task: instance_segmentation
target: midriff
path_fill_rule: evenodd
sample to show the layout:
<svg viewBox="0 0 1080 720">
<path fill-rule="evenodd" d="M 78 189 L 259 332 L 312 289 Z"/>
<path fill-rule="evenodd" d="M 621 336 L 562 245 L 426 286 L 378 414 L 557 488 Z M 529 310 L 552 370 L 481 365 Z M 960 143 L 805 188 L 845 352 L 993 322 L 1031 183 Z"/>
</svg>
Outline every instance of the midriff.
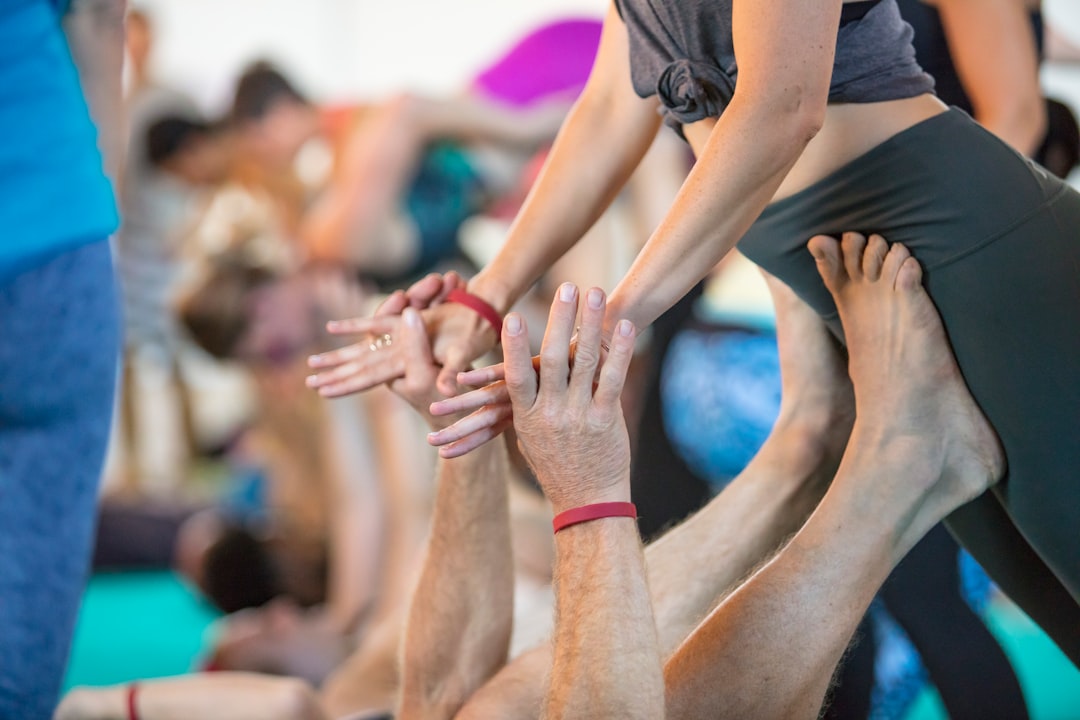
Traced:
<svg viewBox="0 0 1080 720">
<path fill-rule="evenodd" d="M 793 195 L 811 186 L 893 136 L 921 122 L 945 111 L 947 107 L 932 94 L 924 94 L 915 97 L 876 103 L 828 105 L 821 129 L 809 143 L 773 197 L 773 202 Z M 683 127 L 684 134 L 696 155 L 700 155 L 716 122 L 716 118 L 708 118 Z"/>
</svg>

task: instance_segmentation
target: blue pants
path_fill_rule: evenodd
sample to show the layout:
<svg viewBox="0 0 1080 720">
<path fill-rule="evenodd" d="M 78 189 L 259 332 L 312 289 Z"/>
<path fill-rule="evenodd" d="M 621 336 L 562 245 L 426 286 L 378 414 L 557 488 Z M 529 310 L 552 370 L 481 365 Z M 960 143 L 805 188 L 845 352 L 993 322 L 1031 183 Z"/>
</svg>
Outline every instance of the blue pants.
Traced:
<svg viewBox="0 0 1080 720">
<path fill-rule="evenodd" d="M 116 290 L 108 242 L 101 241 L 66 252 L 0 286 L 0 717 L 4 720 L 34 720 L 50 718 L 60 689 L 89 560 L 97 489 L 110 429 L 119 349 L 119 322 Z"/>
</svg>

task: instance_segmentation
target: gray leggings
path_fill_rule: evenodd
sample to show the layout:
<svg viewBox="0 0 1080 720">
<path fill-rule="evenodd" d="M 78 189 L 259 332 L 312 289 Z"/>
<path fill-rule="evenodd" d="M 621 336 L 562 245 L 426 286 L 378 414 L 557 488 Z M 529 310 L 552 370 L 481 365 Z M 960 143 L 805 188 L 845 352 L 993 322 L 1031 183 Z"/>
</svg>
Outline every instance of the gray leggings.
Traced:
<svg viewBox="0 0 1080 720">
<path fill-rule="evenodd" d="M 808 189 L 769 206 L 739 245 L 744 254 L 791 286 L 842 337 L 837 311 L 817 272 L 805 243 L 815 234 L 839 235 L 846 230 L 882 234 L 888 241 L 905 243 L 925 269 L 925 284 L 939 311 L 966 382 L 1003 442 L 1009 471 L 1002 483 L 948 518 L 949 528 L 1010 597 L 1046 630 L 1074 662 L 1080 666 L 1080 343 L 1080 195 L 1016 153 L 955 108 L 902 132 Z"/>
<path fill-rule="evenodd" d="M 119 345 L 118 309 L 108 242 L 100 241 L 68 252 L 0 286 L 0 719 L 43 720 L 51 717 L 61 683 L 80 598 L 87 576 L 98 483 L 109 433 Z"/>
</svg>

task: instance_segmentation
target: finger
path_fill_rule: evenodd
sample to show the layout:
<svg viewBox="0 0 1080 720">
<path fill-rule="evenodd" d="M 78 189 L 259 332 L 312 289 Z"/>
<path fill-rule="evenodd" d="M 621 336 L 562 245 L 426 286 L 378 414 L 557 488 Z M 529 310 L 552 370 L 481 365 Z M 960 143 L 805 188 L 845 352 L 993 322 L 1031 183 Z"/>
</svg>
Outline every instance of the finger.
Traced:
<svg viewBox="0 0 1080 720">
<path fill-rule="evenodd" d="M 308 366 L 313 369 L 334 367 L 358 360 L 371 352 L 368 343 L 355 343 L 350 345 L 320 354 L 309 356 L 307 360 Z"/>
<path fill-rule="evenodd" d="M 577 311 L 578 292 L 576 286 L 568 282 L 560 286 L 552 303 L 541 351 L 540 385 L 542 394 L 550 393 L 558 396 L 565 392 L 569 376 L 569 362 L 570 343 Z"/>
<path fill-rule="evenodd" d="M 443 276 L 442 283 L 442 287 L 437 297 L 435 298 L 434 303 L 440 303 L 444 302 L 448 294 L 455 289 L 466 289 L 467 285 L 466 281 L 462 278 L 460 274 L 455 271 L 449 271 Z"/>
<path fill-rule="evenodd" d="M 459 390 L 457 379 L 458 375 L 467 368 L 471 360 L 467 347 L 463 342 L 458 342 L 448 348 L 443 366 L 438 379 L 438 388 L 443 395 L 455 395 Z"/>
<path fill-rule="evenodd" d="M 422 319 L 418 310 L 410 307 L 403 311 L 401 329 L 395 342 L 395 347 L 400 344 L 400 351 L 404 356 L 405 372 L 406 378 L 414 374 L 421 376 L 426 375 L 432 366 L 431 346 Z"/>
<path fill-rule="evenodd" d="M 398 319 L 398 315 L 383 315 L 383 316 L 363 318 L 353 318 L 328 322 L 326 328 L 332 334 L 347 334 L 370 333 L 375 334 L 394 333 Z"/>
<path fill-rule="evenodd" d="M 375 311 L 374 316 L 378 317 L 390 315 L 399 315 L 408 304 L 408 299 L 402 290 L 395 291 L 382 302 Z"/>
<path fill-rule="evenodd" d="M 523 317 L 518 313 L 510 313 L 504 322 L 502 337 L 504 352 L 504 363 L 505 383 L 508 395 L 513 405 L 520 410 L 526 410 L 532 407 L 536 400 L 538 380 L 536 373 L 533 368 L 527 330 Z"/>
<path fill-rule="evenodd" d="M 612 339 L 611 347 L 600 371 L 600 378 L 594 396 L 593 405 L 604 413 L 619 410 L 619 401 L 633 353 L 636 330 L 631 322 L 625 319 L 619 321 Z"/>
<path fill-rule="evenodd" d="M 358 377 L 361 383 L 369 383 L 373 386 L 402 376 L 404 369 L 399 352 L 394 352 L 393 347 L 374 352 L 366 349 L 354 359 L 334 366 L 305 378 L 307 387 L 317 389 L 341 382 L 349 378 Z"/>
<path fill-rule="evenodd" d="M 504 365 L 500 362 L 499 364 L 462 372 L 458 373 L 457 380 L 460 385 L 474 387 L 486 385 L 496 382 L 504 378 Z"/>
<path fill-rule="evenodd" d="M 436 446 L 442 446 L 459 441 L 474 433 L 493 426 L 502 420 L 512 416 L 512 407 L 508 402 L 496 405 L 488 405 L 479 409 L 446 428 L 430 433 L 427 437 L 429 444 Z"/>
<path fill-rule="evenodd" d="M 457 442 L 439 448 L 439 456 L 444 459 L 452 459 L 463 455 L 479 447 L 485 443 L 501 434 L 512 425 L 512 416 L 495 425 L 477 432 Z"/>
<path fill-rule="evenodd" d="M 336 381 L 326 381 L 316 386 L 320 397 L 332 398 L 368 390 L 403 376 L 404 372 L 403 362 L 399 361 L 383 361 L 376 367 L 367 372 L 360 372 Z"/>
<path fill-rule="evenodd" d="M 430 407 L 431 414 L 435 416 L 444 416 L 473 411 L 490 404 L 501 404 L 510 402 L 510 396 L 505 382 L 499 381 L 487 386 L 469 392 L 432 403 Z"/>
<path fill-rule="evenodd" d="M 431 273 L 411 285 L 406 292 L 409 304 L 412 307 L 420 309 L 426 308 L 430 305 L 432 300 L 437 297 L 442 290 L 443 286 L 443 278 L 441 274 L 437 273 Z"/>
<path fill-rule="evenodd" d="M 577 335 L 570 381 L 570 396 L 584 405 L 591 401 L 593 385 L 597 367 L 600 361 L 602 326 L 606 304 L 606 297 L 602 290 L 594 287 L 586 293 L 586 303 L 582 312 L 581 325 Z"/>
</svg>

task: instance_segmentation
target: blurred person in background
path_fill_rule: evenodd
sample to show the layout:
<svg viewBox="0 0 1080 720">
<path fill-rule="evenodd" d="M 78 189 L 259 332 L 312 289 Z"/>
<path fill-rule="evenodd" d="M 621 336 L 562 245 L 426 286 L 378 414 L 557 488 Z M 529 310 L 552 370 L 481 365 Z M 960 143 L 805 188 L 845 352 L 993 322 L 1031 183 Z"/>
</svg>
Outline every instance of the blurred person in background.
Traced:
<svg viewBox="0 0 1080 720">
<path fill-rule="evenodd" d="M 125 2 L 116 0 L 28 0 L 16 0 L 0 6 L 0 178 L 5 183 L 0 212 L 7 236 L 0 249 L 0 660 L 0 717 L 39 720 L 50 716 L 58 695 L 89 560 L 95 501 L 110 426 L 120 341 L 117 299 L 108 239 L 118 225 L 115 204 L 106 168 L 115 176 L 122 153 L 121 67 L 123 54 Z"/>
<path fill-rule="evenodd" d="M 195 447 L 190 393 L 180 368 L 178 326 L 171 306 L 183 265 L 182 243 L 190 231 L 201 200 L 197 188 L 163 171 L 155 158 L 155 144 L 149 130 L 162 118 L 179 114 L 198 117 L 193 99 L 159 80 L 153 72 L 155 37 L 152 18 L 142 10 L 132 8 L 127 16 L 126 81 L 127 153 L 119 190 L 122 222 L 114 245 L 123 301 L 125 361 L 118 443 L 122 490 L 129 500 L 140 492 L 140 483 L 148 479 L 175 485 L 184 478 Z M 154 435 L 171 437 L 163 459 L 147 457 L 148 452 L 162 447 L 162 443 L 146 443 L 150 422 L 163 416 L 146 412 L 150 402 L 168 407 L 169 425 L 153 428 Z M 152 379 L 159 375 L 165 381 L 155 388 Z M 145 478 L 147 472 L 161 477 Z"/>
<path fill-rule="evenodd" d="M 398 649 L 408 601 L 426 537 L 433 491 L 425 480 L 421 497 L 406 497 L 400 478 L 376 477 L 375 449 L 368 433 L 355 424 L 341 426 L 336 434 L 322 427 L 322 437 L 340 440 L 341 477 L 352 476 L 335 500 L 330 522 L 336 559 L 331 567 L 326 606 L 305 609 L 285 595 L 269 596 L 224 621 L 207 673 L 138 684 L 135 702 L 141 718 L 201 717 L 210 720 L 353 717 L 356 712 L 393 709 L 399 689 Z M 441 478 L 440 485 L 476 486 L 475 494 L 501 488 L 488 502 L 508 502 L 514 528 L 513 547 L 516 570 L 515 614 L 520 618 L 513 654 L 539 642 L 550 629 L 550 511 L 537 494 L 524 488 L 505 460 L 493 468 L 478 457 L 461 464 L 473 468 L 474 477 Z M 105 720 L 123 712 L 134 689 L 124 686 L 103 689 L 79 688 L 68 694 L 56 717 L 65 720 Z M 434 396 L 434 366 L 419 353 L 416 363 L 424 373 L 411 372 L 409 382 L 396 384 L 394 391 L 406 398 L 436 428 L 446 424 L 426 411 Z M 335 625 L 332 619 L 334 604 L 360 605 L 341 596 L 358 589 L 361 569 L 376 573 L 366 589 L 378 594 L 352 625 Z M 259 341 L 274 315 L 258 315 L 232 351 L 252 362 L 269 362 Z M 273 569 L 254 561 L 246 569 L 236 564 L 233 595 L 273 586 Z M 410 289 L 412 301 L 423 302 L 433 293 L 443 292 L 443 282 L 427 278 Z M 406 296 L 399 293 L 389 298 L 384 309 L 399 313 Z M 212 296 L 222 306 L 223 293 L 202 287 L 194 297 Z M 263 290 L 274 291 L 264 285 L 290 281 L 262 276 Z M 338 420 L 344 419 L 340 403 L 332 413 Z M 493 451 L 505 456 L 501 443 L 492 445 Z M 413 339 L 424 349 L 422 332 Z"/>
<path fill-rule="evenodd" d="M 945 103 L 962 108 L 989 130 L 1023 154 L 1034 159 L 1059 177 L 1067 177 L 1080 159 L 1076 118 L 1067 106 L 1056 100 L 1044 98 L 1039 82 L 1039 69 L 1045 55 L 1046 35 L 1040 0 L 898 0 L 902 15 L 915 29 L 914 43 L 917 62 L 935 78 L 935 91 Z"/>
<path fill-rule="evenodd" d="M 600 24 L 594 21 L 572 20 L 547 24 L 519 42 L 481 74 L 466 92 L 454 97 L 434 98 L 405 94 L 371 106 L 317 108 L 277 69 L 263 62 L 253 66 L 239 79 L 231 115 L 246 156 L 253 159 L 255 176 L 284 204 L 285 225 L 294 231 L 308 257 L 346 263 L 391 286 L 428 271 L 439 261 L 458 256 L 457 233 L 464 219 L 490 207 L 521 186 L 519 180 L 533 154 L 552 139 L 572 100 L 583 86 L 596 51 Z M 320 178 L 315 140 L 329 148 L 330 177 Z"/>
</svg>

